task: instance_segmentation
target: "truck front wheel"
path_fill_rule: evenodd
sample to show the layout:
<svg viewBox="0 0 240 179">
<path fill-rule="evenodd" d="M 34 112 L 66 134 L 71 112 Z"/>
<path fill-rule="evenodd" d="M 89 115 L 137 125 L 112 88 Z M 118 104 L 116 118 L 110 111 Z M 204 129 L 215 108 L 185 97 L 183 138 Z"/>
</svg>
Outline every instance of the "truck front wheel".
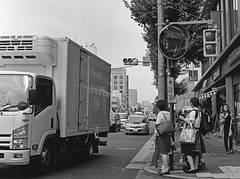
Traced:
<svg viewBox="0 0 240 179">
<path fill-rule="evenodd" d="M 52 148 L 50 143 L 47 143 L 46 145 L 45 143 L 42 149 L 40 161 L 40 168 L 42 173 L 48 172 L 51 168 L 53 165 L 54 157 L 53 150 L 54 152 L 53 148 Z"/>
</svg>

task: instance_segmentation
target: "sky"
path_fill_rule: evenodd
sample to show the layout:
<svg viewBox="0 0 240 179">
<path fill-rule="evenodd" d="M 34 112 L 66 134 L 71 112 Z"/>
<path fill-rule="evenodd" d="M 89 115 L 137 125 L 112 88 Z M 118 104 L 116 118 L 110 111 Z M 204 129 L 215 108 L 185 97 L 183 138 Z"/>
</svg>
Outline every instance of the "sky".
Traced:
<svg viewBox="0 0 240 179">
<path fill-rule="evenodd" d="M 126 8 L 122 0 L 1 0 L 1 9 L 0 13 L 1 21 L 0 35 L 43 35 L 55 38 L 67 37 L 83 46 L 94 44 L 97 49 L 97 55 L 112 65 L 113 68 L 124 67 L 122 59 L 126 57 L 134 57 L 141 61 L 143 56 L 146 54 L 146 42 L 144 42 L 142 37 L 143 29 L 135 21 L 131 19 L 131 14 L 130 10 Z M 157 91 L 156 87 L 152 85 L 153 81 L 153 73 L 150 69 L 150 67 L 136 66 L 127 68 L 127 75 L 129 75 L 129 89 L 137 89 L 138 93 L 138 102 L 147 101 L 153 102 L 157 95 Z"/>
</svg>

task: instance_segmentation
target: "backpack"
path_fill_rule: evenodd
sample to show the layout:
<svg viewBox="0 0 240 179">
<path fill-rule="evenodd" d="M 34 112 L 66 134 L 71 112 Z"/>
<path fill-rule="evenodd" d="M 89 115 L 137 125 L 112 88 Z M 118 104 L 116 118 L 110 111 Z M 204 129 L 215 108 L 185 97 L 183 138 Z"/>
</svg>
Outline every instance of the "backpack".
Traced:
<svg viewBox="0 0 240 179">
<path fill-rule="evenodd" d="M 211 126 L 210 117 L 205 113 L 201 113 L 202 115 L 200 126 L 200 129 L 199 129 L 203 136 L 204 136 L 211 130 Z"/>
</svg>

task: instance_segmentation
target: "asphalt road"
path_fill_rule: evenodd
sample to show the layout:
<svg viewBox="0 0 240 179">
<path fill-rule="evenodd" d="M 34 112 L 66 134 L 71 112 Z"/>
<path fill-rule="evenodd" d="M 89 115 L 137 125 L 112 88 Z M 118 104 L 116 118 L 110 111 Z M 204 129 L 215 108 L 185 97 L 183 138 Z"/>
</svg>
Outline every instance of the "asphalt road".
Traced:
<svg viewBox="0 0 240 179">
<path fill-rule="evenodd" d="M 35 174 L 35 171 L 30 168 L 22 167 L 6 167 L 0 166 L 0 178 L 30 178 L 49 179 L 47 178 L 56 179 L 60 179 L 64 178 L 73 179 L 77 178 L 90 179 L 134 179 L 138 177 L 140 170 L 138 169 L 127 169 L 125 168 L 153 134 L 153 127 L 151 123 L 151 129 L 149 135 L 125 135 L 123 128 L 120 132 L 110 132 L 107 141 L 108 141 L 107 146 L 101 147 L 99 154 L 95 154 L 92 158 L 87 160 L 81 157 L 72 156 L 65 160 L 57 167 L 52 171 L 46 174 L 40 176 Z"/>
</svg>

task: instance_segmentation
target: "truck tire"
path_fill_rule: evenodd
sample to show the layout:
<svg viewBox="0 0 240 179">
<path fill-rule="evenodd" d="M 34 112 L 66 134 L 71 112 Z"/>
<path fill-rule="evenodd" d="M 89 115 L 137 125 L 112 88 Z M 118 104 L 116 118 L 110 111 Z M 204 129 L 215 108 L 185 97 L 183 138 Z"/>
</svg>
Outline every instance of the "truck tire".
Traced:
<svg viewBox="0 0 240 179">
<path fill-rule="evenodd" d="M 53 148 L 50 143 L 46 143 L 46 145 L 45 143 L 42 149 L 39 165 L 40 165 L 40 171 L 41 173 L 45 173 L 49 171 L 53 166 L 54 158 L 54 152 Z"/>
<path fill-rule="evenodd" d="M 87 157 L 90 158 L 93 156 L 94 146 L 94 141 L 93 140 L 95 139 L 90 138 L 87 145 Z"/>
</svg>

